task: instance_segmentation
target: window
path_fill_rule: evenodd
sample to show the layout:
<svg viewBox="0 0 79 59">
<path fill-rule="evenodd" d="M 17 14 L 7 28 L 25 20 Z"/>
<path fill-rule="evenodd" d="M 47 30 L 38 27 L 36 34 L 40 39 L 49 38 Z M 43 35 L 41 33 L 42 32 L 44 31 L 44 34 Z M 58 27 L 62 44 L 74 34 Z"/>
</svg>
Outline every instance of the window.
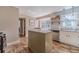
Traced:
<svg viewBox="0 0 79 59">
<path fill-rule="evenodd" d="M 66 15 L 61 16 L 61 25 L 62 31 L 63 29 L 68 30 L 75 30 L 76 28 L 76 19 L 74 15 L 70 14 Z"/>
<path fill-rule="evenodd" d="M 41 24 L 41 29 L 46 30 L 50 30 L 51 28 L 51 21 L 49 20 L 44 20 L 46 21 L 42 21 Z"/>
</svg>

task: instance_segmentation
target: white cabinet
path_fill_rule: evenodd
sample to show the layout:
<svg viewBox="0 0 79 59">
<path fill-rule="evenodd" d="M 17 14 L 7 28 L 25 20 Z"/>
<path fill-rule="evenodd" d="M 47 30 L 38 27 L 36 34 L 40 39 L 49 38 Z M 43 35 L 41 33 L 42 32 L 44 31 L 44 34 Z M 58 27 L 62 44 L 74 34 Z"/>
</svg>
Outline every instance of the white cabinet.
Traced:
<svg viewBox="0 0 79 59">
<path fill-rule="evenodd" d="M 60 32 L 60 42 L 67 43 L 71 43 L 68 41 L 70 38 L 70 34 L 66 32 Z"/>
<path fill-rule="evenodd" d="M 78 47 L 79 47 L 79 32 L 72 32 L 71 35 L 71 42 L 70 43 Z"/>
<path fill-rule="evenodd" d="M 60 42 L 61 42 L 72 45 L 78 47 L 79 47 L 79 32 L 70 32 L 60 31 Z"/>
</svg>

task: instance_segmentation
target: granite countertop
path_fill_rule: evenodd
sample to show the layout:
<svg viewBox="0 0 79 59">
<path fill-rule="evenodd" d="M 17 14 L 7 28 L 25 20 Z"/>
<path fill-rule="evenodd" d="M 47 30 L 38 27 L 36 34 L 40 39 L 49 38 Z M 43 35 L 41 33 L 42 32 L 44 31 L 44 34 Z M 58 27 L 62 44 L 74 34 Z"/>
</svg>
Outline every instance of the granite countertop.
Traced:
<svg viewBox="0 0 79 59">
<path fill-rule="evenodd" d="M 38 32 L 42 33 L 46 33 L 53 32 L 51 30 L 47 30 L 35 29 L 29 29 L 28 31 Z"/>
</svg>

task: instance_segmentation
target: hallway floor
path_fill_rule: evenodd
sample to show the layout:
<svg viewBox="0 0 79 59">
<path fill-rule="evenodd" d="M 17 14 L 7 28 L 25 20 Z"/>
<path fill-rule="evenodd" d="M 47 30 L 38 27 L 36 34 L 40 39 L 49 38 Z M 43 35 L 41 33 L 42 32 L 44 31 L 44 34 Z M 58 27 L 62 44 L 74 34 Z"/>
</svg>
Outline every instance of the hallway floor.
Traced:
<svg viewBox="0 0 79 59">
<path fill-rule="evenodd" d="M 28 48 L 28 43 L 27 38 L 20 38 L 20 41 L 7 47 L 6 49 L 6 53 L 30 53 L 29 49 Z M 79 53 L 79 48 L 78 48 L 64 44 L 59 42 L 53 41 L 52 48 L 52 52 L 50 53 Z"/>
</svg>

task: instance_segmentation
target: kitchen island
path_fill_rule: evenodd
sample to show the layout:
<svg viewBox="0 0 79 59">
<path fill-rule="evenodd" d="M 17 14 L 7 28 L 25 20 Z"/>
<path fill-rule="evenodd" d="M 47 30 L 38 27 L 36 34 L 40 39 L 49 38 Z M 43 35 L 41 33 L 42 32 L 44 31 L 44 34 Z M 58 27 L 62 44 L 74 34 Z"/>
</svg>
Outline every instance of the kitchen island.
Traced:
<svg viewBox="0 0 79 59">
<path fill-rule="evenodd" d="M 51 52 L 52 48 L 52 32 L 50 31 L 45 31 L 38 29 L 32 29 L 28 31 L 28 46 L 31 51 L 35 53 L 40 53 Z"/>
</svg>

